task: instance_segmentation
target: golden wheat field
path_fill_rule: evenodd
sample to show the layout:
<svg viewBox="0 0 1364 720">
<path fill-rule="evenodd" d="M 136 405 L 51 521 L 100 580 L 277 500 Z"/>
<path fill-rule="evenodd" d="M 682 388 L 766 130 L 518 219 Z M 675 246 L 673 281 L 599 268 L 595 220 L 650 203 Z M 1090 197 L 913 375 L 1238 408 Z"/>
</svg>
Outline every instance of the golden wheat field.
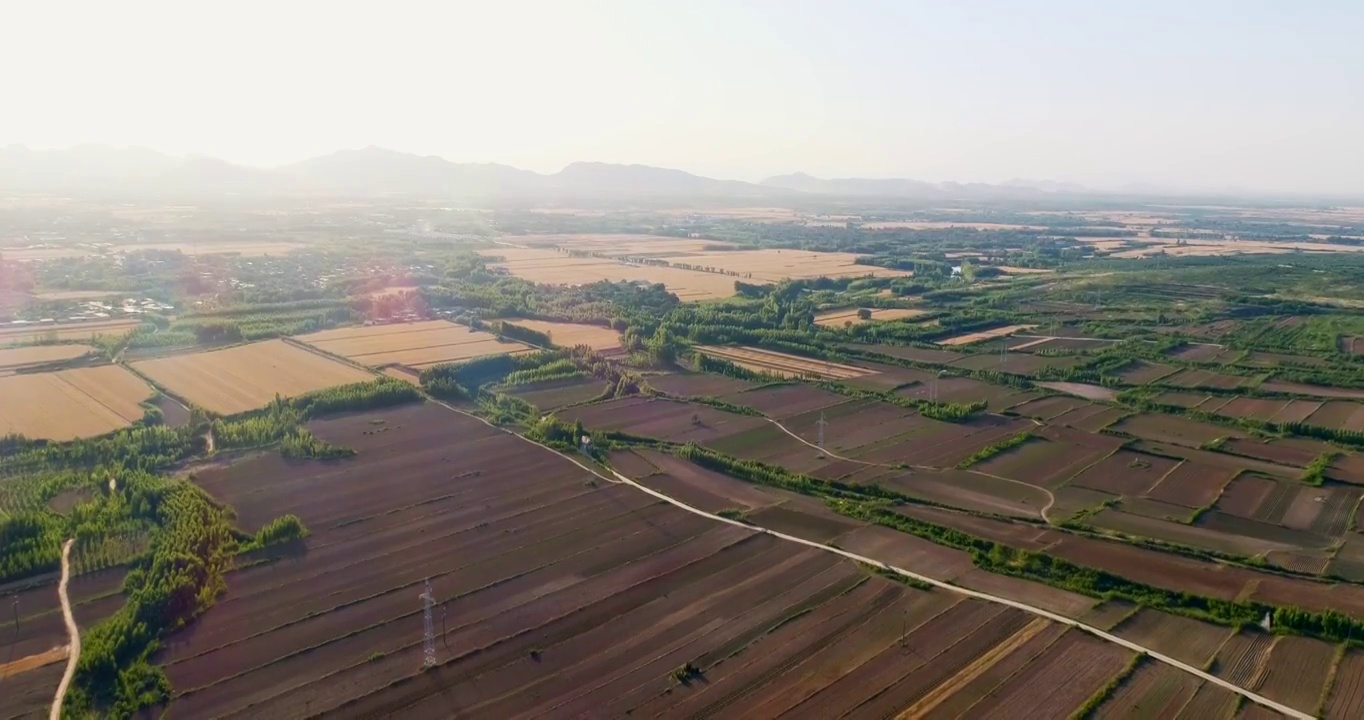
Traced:
<svg viewBox="0 0 1364 720">
<path fill-rule="evenodd" d="M 302 335 L 295 339 L 327 353 L 337 355 L 367 366 L 403 365 L 416 368 L 461 361 L 492 354 L 523 352 L 533 349 L 528 345 L 513 341 L 502 341 L 492 334 L 443 320 L 341 328 Z"/>
<path fill-rule="evenodd" d="M 264 407 L 277 395 L 289 397 L 341 385 L 372 380 L 370 373 L 279 340 L 271 340 L 214 351 L 184 354 L 132 363 L 135 369 L 180 398 L 212 412 L 229 415 Z"/>
<path fill-rule="evenodd" d="M 106 365 L 44 373 L 19 374 L 0 378 L 0 435 L 19 434 L 29 438 L 61 441 L 101 435 L 127 426 L 143 418 L 144 410 L 140 404 L 156 394 L 151 387 L 121 366 Z"/>
<path fill-rule="evenodd" d="M 560 347 L 571 348 L 580 345 L 585 345 L 599 352 L 608 352 L 620 349 L 622 336 L 614 330 L 602 326 L 570 323 L 522 319 L 504 320 L 508 323 L 548 335 L 552 344 Z"/>
<path fill-rule="evenodd" d="M 86 345 L 70 344 L 68 345 L 47 345 L 15 348 L 11 349 L 0 349 L 0 370 L 10 370 L 78 358 L 91 352 L 92 348 Z"/>
<path fill-rule="evenodd" d="M 734 246 L 710 241 L 642 236 L 580 235 L 517 237 L 518 244 L 532 247 L 501 247 L 479 251 L 483 256 L 496 259 L 489 265 L 531 282 L 560 285 L 578 285 L 601 281 L 639 281 L 663 284 L 683 301 L 725 298 L 735 294 L 735 280 L 763 284 L 789 279 L 860 277 L 902 277 L 912 273 L 856 263 L 857 255 L 849 253 L 827 253 L 793 250 L 763 250 L 720 249 Z M 627 257 L 663 260 L 667 265 L 629 263 L 616 258 Z M 591 252 L 593 256 L 572 256 L 568 251 Z"/>
<path fill-rule="evenodd" d="M 683 301 L 690 301 L 731 297 L 735 292 L 734 283 L 737 278 L 723 274 L 699 272 L 664 266 L 627 264 L 609 258 L 577 257 L 552 249 L 499 248 L 480 252 L 485 255 L 504 259 L 489 265 L 531 282 L 554 285 L 581 285 L 601 281 L 637 281 L 663 284 Z"/>
<path fill-rule="evenodd" d="M 0 346 L 52 341 L 93 340 L 99 336 L 110 335 L 116 336 L 127 334 L 142 323 L 138 320 L 126 319 L 100 321 L 33 324 L 0 328 Z"/>
</svg>

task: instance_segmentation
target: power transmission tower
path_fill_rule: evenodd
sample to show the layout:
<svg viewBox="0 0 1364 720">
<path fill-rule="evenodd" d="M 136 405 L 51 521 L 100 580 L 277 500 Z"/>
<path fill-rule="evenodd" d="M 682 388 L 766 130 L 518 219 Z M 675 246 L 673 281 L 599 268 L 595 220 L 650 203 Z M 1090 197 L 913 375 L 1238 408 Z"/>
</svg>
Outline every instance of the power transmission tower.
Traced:
<svg viewBox="0 0 1364 720">
<path fill-rule="evenodd" d="M 420 597 L 424 604 L 423 616 L 424 624 L 424 667 L 428 668 L 436 665 L 432 610 L 435 603 L 428 577 L 425 581 L 424 591 Z"/>
<path fill-rule="evenodd" d="M 824 446 L 825 429 L 827 424 L 824 413 L 822 411 L 820 417 L 817 423 L 818 427 L 818 447 L 822 455 L 825 451 Z"/>
</svg>

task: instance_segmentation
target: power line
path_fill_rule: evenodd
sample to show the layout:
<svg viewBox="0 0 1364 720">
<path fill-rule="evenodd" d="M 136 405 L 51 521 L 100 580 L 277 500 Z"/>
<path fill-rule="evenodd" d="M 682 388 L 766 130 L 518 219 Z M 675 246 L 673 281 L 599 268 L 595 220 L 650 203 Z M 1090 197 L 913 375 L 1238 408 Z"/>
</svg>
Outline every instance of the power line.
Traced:
<svg viewBox="0 0 1364 720">
<path fill-rule="evenodd" d="M 423 601 L 424 639 L 424 659 L 423 664 L 425 668 L 434 667 L 436 664 L 432 612 L 435 603 L 428 577 L 425 581 L 424 591 L 420 597 Z"/>
</svg>

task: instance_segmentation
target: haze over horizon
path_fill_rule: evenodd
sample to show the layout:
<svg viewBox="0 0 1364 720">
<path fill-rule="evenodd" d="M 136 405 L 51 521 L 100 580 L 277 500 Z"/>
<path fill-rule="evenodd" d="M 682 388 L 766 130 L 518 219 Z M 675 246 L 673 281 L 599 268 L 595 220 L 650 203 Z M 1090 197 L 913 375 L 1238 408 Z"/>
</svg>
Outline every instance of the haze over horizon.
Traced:
<svg viewBox="0 0 1364 720">
<path fill-rule="evenodd" d="M 933 181 L 1001 182 L 1024 177 L 1114 188 L 1134 182 L 1176 190 L 1224 189 L 1331 194 L 1364 194 L 1364 139 L 1355 131 L 1364 121 L 1364 49 L 1354 40 L 1364 28 L 1364 8 L 1340 1 L 1294 6 L 1267 3 L 1047 2 L 1021 7 L 991 0 L 953 5 L 922 2 L 629 2 L 393 3 L 377 12 L 361 4 L 247 2 L 212 10 L 175 3 L 37 3 L 13 9 L 0 60 L 14 70 L 5 90 L 12 111 L 0 117 L 0 143 L 48 149 L 86 143 L 143 146 L 176 155 L 206 155 L 245 165 L 277 166 L 336 151 L 373 145 L 460 162 L 495 162 L 550 174 L 577 160 L 672 167 L 710 177 L 753 181 L 795 171 L 822 177 L 902 177 Z"/>
</svg>

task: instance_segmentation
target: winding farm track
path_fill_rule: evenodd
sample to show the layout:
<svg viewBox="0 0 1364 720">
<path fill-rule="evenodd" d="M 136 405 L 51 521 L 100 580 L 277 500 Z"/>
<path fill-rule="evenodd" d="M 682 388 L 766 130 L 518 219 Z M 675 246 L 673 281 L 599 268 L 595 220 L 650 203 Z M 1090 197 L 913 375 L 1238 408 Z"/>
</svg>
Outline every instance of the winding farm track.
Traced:
<svg viewBox="0 0 1364 720">
<path fill-rule="evenodd" d="M 57 689 L 50 713 L 50 720 L 60 720 L 64 698 L 75 672 L 81 649 L 79 630 L 75 621 L 69 597 L 68 588 L 70 576 L 70 550 L 74 542 L 74 538 L 68 540 L 63 544 L 62 555 L 61 576 L 58 590 L 67 631 L 70 639 L 67 665 Z"/>
<path fill-rule="evenodd" d="M 825 455 L 838 460 L 871 466 L 899 469 L 898 465 L 866 461 L 842 456 L 819 447 L 818 445 L 810 442 L 787 428 L 778 421 L 769 417 L 763 418 L 793 438 L 804 444 L 821 452 Z M 1049 499 L 1046 505 L 1038 512 L 1044 521 L 1051 524 L 1048 512 L 1054 505 L 1056 501 L 1055 495 L 1048 489 L 1001 476 L 968 469 L 965 472 L 1028 487 L 1045 493 Z M 916 469 L 939 470 L 930 466 L 912 465 Z"/>
<path fill-rule="evenodd" d="M 770 535 L 780 539 L 839 555 L 846 558 L 905 576 L 926 584 L 970 597 L 1014 608 L 1088 633 L 1181 670 L 1202 680 L 1237 694 L 1251 701 L 1297 720 L 1315 720 L 1315 716 L 1299 711 L 1210 674 L 1198 668 L 1139 644 L 1067 617 L 1017 601 L 966 588 L 942 581 L 838 548 L 708 513 L 642 485 L 614 470 L 609 470 L 614 480 L 562 453 L 556 453 L 583 469 L 598 477 L 627 485 L 686 511 L 711 520 Z M 513 435 L 531 444 L 539 444 L 516 433 L 438 400 L 431 399 L 437 404 L 453 412 L 470 417 L 498 430 Z"/>
</svg>

